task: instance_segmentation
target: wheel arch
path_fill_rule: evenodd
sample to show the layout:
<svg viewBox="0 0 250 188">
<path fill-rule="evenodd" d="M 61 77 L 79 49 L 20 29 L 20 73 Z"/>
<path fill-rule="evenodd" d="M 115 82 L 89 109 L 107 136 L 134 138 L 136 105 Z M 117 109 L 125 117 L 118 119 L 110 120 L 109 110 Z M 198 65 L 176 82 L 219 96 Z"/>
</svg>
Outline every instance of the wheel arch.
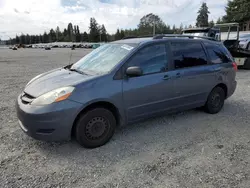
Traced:
<svg viewBox="0 0 250 188">
<path fill-rule="evenodd" d="M 228 94 L 228 88 L 226 84 L 222 83 L 218 84 L 212 89 L 212 90 L 217 87 L 220 87 L 224 90 L 225 94 L 225 98 L 227 98 Z"/>
<path fill-rule="evenodd" d="M 90 110 L 94 109 L 99 107 L 107 109 L 111 111 L 115 118 L 118 126 L 121 124 L 121 115 L 118 109 L 113 103 L 106 101 L 96 101 L 94 102 L 89 104 L 80 111 L 77 115 L 73 123 L 73 125 L 71 131 L 71 137 L 74 136 L 75 132 L 75 130 L 77 122 L 81 116 L 83 114 Z"/>
</svg>

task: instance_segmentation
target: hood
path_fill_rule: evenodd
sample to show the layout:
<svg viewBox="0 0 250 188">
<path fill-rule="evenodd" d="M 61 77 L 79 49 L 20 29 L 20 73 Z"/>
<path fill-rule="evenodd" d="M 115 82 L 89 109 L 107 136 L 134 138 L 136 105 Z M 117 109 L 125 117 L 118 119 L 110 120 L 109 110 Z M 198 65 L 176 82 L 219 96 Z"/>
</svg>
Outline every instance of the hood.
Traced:
<svg viewBox="0 0 250 188">
<path fill-rule="evenodd" d="M 68 86 L 72 86 L 76 85 L 76 84 L 94 77 L 94 76 L 79 74 L 80 73 L 69 71 L 71 70 L 60 68 L 62 69 L 57 69 L 41 74 L 36 77 L 25 87 L 24 92 L 34 97 L 37 97 L 43 94 L 58 88 Z"/>
</svg>

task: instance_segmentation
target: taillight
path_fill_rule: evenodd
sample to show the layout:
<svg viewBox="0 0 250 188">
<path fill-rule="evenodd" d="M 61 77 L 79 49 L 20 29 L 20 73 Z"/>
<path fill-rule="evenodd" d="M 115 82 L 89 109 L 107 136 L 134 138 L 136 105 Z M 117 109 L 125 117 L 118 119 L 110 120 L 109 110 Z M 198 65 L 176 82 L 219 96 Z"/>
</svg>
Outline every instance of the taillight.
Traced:
<svg viewBox="0 0 250 188">
<path fill-rule="evenodd" d="M 233 64 L 233 67 L 236 72 L 238 69 L 237 65 L 234 61 L 232 64 Z"/>
</svg>

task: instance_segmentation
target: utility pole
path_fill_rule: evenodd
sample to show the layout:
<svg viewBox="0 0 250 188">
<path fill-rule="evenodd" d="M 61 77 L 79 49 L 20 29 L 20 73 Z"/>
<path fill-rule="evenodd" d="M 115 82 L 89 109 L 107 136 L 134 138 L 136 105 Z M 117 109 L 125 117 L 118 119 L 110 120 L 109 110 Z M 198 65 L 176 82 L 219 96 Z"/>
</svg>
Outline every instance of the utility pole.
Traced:
<svg viewBox="0 0 250 188">
<path fill-rule="evenodd" d="M 153 36 L 155 36 L 155 21 L 154 19 L 153 31 Z"/>
<path fill-rule="evenodd" d="M 155 36 L 156 30 L 156 22 L 155 24 L 156 20 L 156 19 L 154 15 L 150 15 L 153 17 L 153 36 Z"/>
<path fill-rule="evenodd" d="M 7 35 L 9 38 L 9 45 L 12 45 L 12 38 L 8 35 Z"/>
</svg>

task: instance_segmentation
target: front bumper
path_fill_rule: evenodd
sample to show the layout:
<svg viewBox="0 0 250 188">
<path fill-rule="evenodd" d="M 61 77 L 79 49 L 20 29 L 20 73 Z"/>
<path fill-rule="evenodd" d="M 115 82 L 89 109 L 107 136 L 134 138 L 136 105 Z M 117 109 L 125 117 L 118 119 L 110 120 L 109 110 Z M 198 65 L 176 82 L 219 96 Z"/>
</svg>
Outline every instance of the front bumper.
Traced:
<svg viewBox="0 0 250 188">
<path fill-rule="evenodd" d="M 17 115 L 21 129 L 28 135 L 34 138 L 39 140 L 52 141 L 60 141 L 69 140 L 71 137 L 71 131 L 74 121 L 82 106 L 82 104 L 73 101 L 67 100 L 60 102 L 44 106 L 33 106 L 29 104 L 24 104 L 21 99 L 19 95 L 16 102 L 16 109 Z"/>
</svg>

